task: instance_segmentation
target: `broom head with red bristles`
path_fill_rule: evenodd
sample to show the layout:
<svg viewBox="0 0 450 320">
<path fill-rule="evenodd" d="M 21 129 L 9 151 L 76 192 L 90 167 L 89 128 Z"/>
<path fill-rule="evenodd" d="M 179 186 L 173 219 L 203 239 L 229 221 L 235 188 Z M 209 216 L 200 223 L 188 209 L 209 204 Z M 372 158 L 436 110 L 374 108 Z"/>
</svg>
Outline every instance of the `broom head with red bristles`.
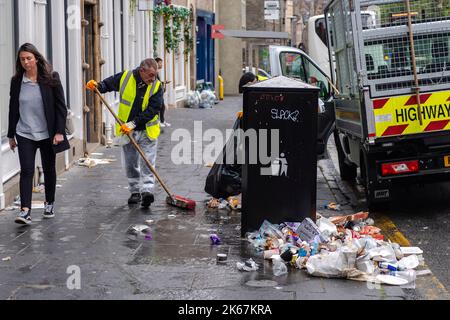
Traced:
<svg viewBox="0 0 450 320">
<path fill-rule="evenodd" d="M 172 195 L 174 196 L 169 196 L 166 198 L 166 202 L 170 205 L 186 210 L 195 210 L 196 204 L 197 203 L 193 200 L 178 196 Z"/>
</svg>

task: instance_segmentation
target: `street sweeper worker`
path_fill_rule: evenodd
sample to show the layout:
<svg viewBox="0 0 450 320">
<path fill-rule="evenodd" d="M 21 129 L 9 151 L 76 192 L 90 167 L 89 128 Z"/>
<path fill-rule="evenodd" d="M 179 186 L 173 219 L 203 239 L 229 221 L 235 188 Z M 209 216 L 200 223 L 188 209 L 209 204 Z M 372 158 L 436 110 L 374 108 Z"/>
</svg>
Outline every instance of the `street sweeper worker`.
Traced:
<svg viewBox="0 0 450 320">
<path fill-rule="evenodd" d="M 116 136 L 122 136 L 130 133 L 144 152 L 147 159 L 155 166 L 157 154 L 157 146 L 160 129 L 159 113 L 163 100 L 163 87 L 157 78 L 158 64 L 154 59 L 145 59 L 136 70 L 125 71 L 108 78 L 98 83 L 94 80 L 89 81 L 86 88 L 93 91 L 97 88 L 101 93 L 114 92 L 120 92 L 120 103 L 118 117 L 125 123 L 121 126 L 116 123 Z M 154 201 L 153 191 L 155 186 L 155 177 L 137 151 L 131 143 L 126 143 L 123 147 L 122 155 L 128 180 L 131 195 L 127 204 L 134 205 L 140 204 L 145 208 L 149 208 Z M 129 141 L 128 137 L 124 136 Z"/>
</svg>

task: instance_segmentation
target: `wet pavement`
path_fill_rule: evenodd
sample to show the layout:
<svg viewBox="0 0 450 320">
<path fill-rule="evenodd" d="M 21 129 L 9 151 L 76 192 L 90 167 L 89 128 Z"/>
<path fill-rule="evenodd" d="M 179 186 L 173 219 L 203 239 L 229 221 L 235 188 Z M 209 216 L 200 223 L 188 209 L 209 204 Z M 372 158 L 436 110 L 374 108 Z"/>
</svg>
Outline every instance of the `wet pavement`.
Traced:
<svg viewBox="0 0 450 320">
<path fill-rule="evenodd" d="M 377 289 L 364 282 L 309 277 L 305 271 L 291 269 L 288 275 L 274 277 L 271 263 L 264 260 L 240 235 L 240 213 L 206 210 L 206 203 L 210 198 L 203 190 L 206 176 L 210 169 L 203 164 L 175 165 L 171 160 L 171 152 L 178 141 L 171 141 L 171 134 L 181 127 L 192 133 L 191 142 L 195 146 L 194 121 L 202 121 L 203 129 L 216 128 L 224 130 L 233 126 L 236 112 L 241 109 L 241 98 L 235 97 L 222 102 L 213 109 L 177 109 L 167 111 L 167 119 L 173 126 L 166 129 L 160 140 L 157 169 L 173 193 L 197 200 L 196 212 L 185 212 L 165 204 L 165 194 L 159 186 L 156 191 L 156 201 L 149 210 L 126 205 L 129 194 L 121 165 L 120 148 L 99 148 L 97 158 L 116 159 L 112 163 L 88 168 L 76 165 L 59 177 L 57 193 L 57 217 L 52 220 L 41 220 L 41 210 L 33 210 L 33 226 L 21 227 L 13 223 L 15 212 L 5 211 L 0 213 L 0 299 L 92 299 L 219 300 L 275 300 L 342 299 L 397 300 L 422 298 L 420 289 L 403 291 L 400 287 L 383 286 Z M 321 209 L 326 203 L 337 202 L 344 205 L 340 214 L 355 213 L 336 183 L 333 163 L 329 160 L 319 161 L 317 188 L 319 212 L 328 217 L 336 212 Z M 150 219 L 155 221 L 151 226 L 151 240 L 133 239 L 126 233 L 130 226 L 143 223 Z M 251 257 L 261 266 L 256 272 L 240 272 L 235 264 Z M 212 246 L 209 237 L 212 232 L 218 234 L 222 241 L 222 245 Z M 218 253 L 227 253 L 227 264 L 218 265 L 215 258 Z M 42 194 L 34 194 L 34 200 L 42 198 Z M 194 155 L 200 151 L 192 149 Z"/>
</svg>

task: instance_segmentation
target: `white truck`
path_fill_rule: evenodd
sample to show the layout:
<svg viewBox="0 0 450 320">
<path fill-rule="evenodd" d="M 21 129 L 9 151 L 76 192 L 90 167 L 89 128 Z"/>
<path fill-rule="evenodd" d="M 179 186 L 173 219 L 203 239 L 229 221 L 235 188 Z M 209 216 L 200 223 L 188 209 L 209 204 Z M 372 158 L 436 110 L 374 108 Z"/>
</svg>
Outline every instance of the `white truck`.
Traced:
<svg viewBox="0 0 450 320">
<path fill-rule="evenodd" d="M 359 167 L 361 182 L 365 188 L 369 208 L 391 200 L 393 186 L 421 182 L 434 182 L 450 179 L 450 6 L 448 1 L 411 0 L 331 0 L 325 11 L 331 79 L 337 88 L 332 95 L 326 74 L 305 52 L 292 48 L 271 48 L 271 76 L 281 75 L 292 76 L 322 87 L 324 100 L 329 96 L 326 110 L 332 109 L 335 117 L 335 139 L 339 157 L 339 165 L 342 178 L 346 180 L 355 180 Z M 368 25 L 363 23 L 365 12 L 375 12 L 375 21 Z"/>
</svg>

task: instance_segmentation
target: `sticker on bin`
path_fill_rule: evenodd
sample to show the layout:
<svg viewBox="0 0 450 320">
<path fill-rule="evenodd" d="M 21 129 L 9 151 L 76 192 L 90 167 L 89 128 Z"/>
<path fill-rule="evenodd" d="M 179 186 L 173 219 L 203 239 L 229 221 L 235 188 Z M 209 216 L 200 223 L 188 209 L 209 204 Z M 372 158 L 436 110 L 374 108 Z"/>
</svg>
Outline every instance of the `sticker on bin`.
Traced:
<svg viewBox="0 0 450 320">
<path fill-rule="evenodd" d="M 288 175 L 288 163 L 284 153 L 282 153 L 279 158 L 277 158 L 273 161 L 272 162 L 270 167 L 261 168 L 261 175 L 264 176 L 277 176 L 279 177 Z"/>
</svg>

